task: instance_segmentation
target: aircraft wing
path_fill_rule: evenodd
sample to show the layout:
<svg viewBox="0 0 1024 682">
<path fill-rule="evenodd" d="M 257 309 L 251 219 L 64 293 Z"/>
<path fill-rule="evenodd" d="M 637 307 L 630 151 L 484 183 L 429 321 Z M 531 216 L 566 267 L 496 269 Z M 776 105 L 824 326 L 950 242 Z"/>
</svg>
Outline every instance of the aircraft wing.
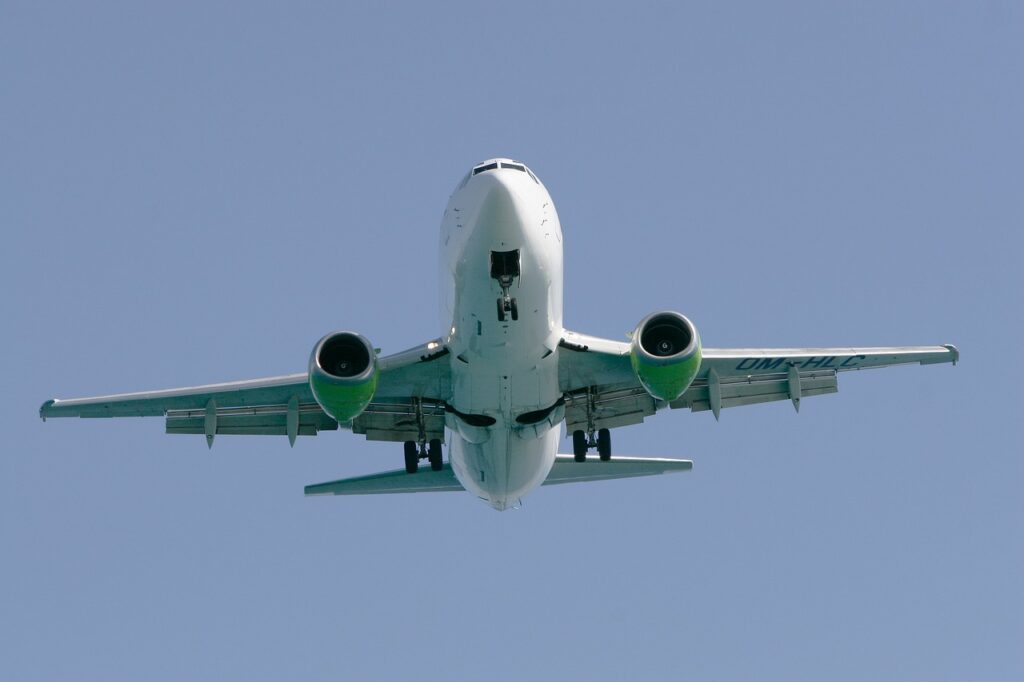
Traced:
<svg viewBox="0 0 1024 682">
<path fill-rule="evenodd" d="M 954 345 L 935 346 L 811 348 L 772 348 L 702 349 L 702 363 L 695 381 L 681 396 L 667 404 L 671 409 L 688 408 L 694 412 L 711 410 L 717 419 L 724 408 L 789 399 L 798 411 L 802 398 L 837 392 L 839 372 L 908 364 L 957 363 L 960 354 Z M 561 388 L 566 395 L 567 430 L 587 429 L 587 404 L 591 402 L 595 428 L 611 428 L 639 423 L 666 404 L 650 396 L 638 381 L 631 365 L 628 343 L 568 332 L 560 345 L 559 371 Z"/>
<path fill-rule="evenodd" d="M 40 408 L 40 418 L 67 417 L 100 418 L 142 416 L 165 416 L 167 433 L 205 434 L 209 443 L 218 434 L 287 435 L 291 443 L 300 435 L 315 435 L 320 431 L 337 429 L 339 424 L 322 410 L 312 395 L 307 372 L 283 376 L 182 388 L 84 398 L 47 400 Z M 377 390 L 367 409 L 352 421 L 340 425 L 373 440 L 403 441 L 418 439 L 417 410 L 423 413 L 427 438 L 444 438 L 444 404 L 450 392 L 450 371 L 448 362 L 436 361 L 449 353 L 438 339 L 427 344 L 378 359 L 380 374 Z"/>
<path fill-rule="evenodd" d="M 423 471 L 411 476 L 403 469 L 305 486 L 305 495 L 350 495 L 463 491 L 449 464 L 445 462 L 444 469 L 437 471 Z M 554 466 L 542 485 L 553 485 L 639 477 L 689 471 L 692 467 L 692 461 L 660 458 L 618 457 L 606 462 L 592 457 L 584 463 L 575 462 L 572 455 L 557 455 Z"/>
</svg>

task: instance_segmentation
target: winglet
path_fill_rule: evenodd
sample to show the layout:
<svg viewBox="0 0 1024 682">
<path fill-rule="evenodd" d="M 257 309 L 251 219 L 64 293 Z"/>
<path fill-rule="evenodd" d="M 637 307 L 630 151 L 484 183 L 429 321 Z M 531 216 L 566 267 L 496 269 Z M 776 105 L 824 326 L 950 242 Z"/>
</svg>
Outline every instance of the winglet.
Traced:
<svg viewBox="0 0 1024 682">
<path fill-rule="evenodd" d="M 39 413 L 42 421 L 45 422 L 46 420 L 46 413 L 47 409 L 54 405 L 56 401 L 55 399 L 51 399 L 44 402 L 40 407 Z"/>
<path fill-rule="evenodd" d="M 943 344 L 943 346 L 949 351 L 952 356 L 952 363 L 954 366 L 958 363 L 960 355 L 958 349 L 955 345 L 951 344 Z"/>
</svg>

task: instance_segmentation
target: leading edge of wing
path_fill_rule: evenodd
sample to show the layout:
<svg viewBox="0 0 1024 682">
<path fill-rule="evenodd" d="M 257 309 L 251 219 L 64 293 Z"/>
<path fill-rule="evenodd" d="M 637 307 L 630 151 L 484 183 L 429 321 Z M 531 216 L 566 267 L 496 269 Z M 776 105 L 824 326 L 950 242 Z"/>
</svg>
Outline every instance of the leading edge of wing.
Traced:
<svg viewBox="0 0 1024 682">
<path fill-rule="evenodd" d="M 952 344 L 925 346 L 857 347 L 760 348 L 702 348 L 702 357 L 707 360 L 739 360 L 751 358 L 775 358 L 860 357 L 870 361 L 871 366 L 883 366 L 895 364 L 913 364 L 958 363 L 960 356 L 958 348 Z M 858 369 L 856 365 L 847 369 Z"/>
<path fill-rule="evenodd" d="M 306 399 L 309 392 L 307 373 L 179 388 L 137 392 L 73 399 L 50 399 L 40 406 L 40 416 L 43 420 L 53 417 L 163 416 L 168 409 L 190 409 L 202 406 L 210 398 L 238 392 L 247 397 L 238 404 L 263 404 L 275 402 L 262 394 L 262 388 L 276 394 L 282 389 L 292 388 L 302 394 L 299 398 Z"/>
</svg>

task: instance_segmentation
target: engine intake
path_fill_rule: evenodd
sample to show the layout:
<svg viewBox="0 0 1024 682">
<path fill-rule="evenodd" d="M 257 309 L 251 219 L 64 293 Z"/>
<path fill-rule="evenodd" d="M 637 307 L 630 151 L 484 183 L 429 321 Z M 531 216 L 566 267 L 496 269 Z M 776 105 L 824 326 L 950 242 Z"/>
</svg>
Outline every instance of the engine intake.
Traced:
<svg viewBox="0 0 1024 682">
<path fill-rule="evenodd" d="M 665 311 L 651 314 L 642 320 L 634 333 L 631 348 L 631 362 L 640 382 L 648 393 L 659 400 L 670 401 L 679 397 L 690 385 L 697 375 L 701 362 L 701 344 L 697 329 L 689 319 L 677 312 Z"/>
<path fill-rule="evenodd" d="M 376 390 L 379 373 L 374 349 L 366 338 L 353 332 L 336 332 L 323 337 L 314 347 L 309 364 L 309 382 L 314 397 L 325 412 L 339 422 L 347 422 L 359 415 L 368 405 Z"/>
</svg>

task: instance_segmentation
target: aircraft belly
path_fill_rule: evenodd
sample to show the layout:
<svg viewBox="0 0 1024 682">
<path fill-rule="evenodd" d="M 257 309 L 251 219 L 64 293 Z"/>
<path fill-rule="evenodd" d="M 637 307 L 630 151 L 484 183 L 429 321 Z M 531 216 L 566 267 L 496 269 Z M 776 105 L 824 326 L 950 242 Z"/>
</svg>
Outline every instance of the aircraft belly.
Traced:
<svg viewBox="0 0 1024 682">
<path fill-rule="evenodd" d="M 442 231 L 442 288 L 448 289 L 441 312 L 450 322 L 446 339 L 450 353 L 452 385 L 451 407 L 460 414 L 494 420 L 493 425 L 470 424 L 457 414 L 449 414 L 450 442 L 449 458 L 460 483 L 499 510 L 506 508 L 543 482 L 554 463 L 560 429 L 556 423 L 522 424 L 516 420 L 521 415 L 552 407 L 560 398 L 556 349 L 562 334 L 562 256 L 560 227 L 546 191 L 512 170 L 505 178 L 482 176 L 452 198 Z M 491 272 L 492 253 L 518 251 L 519 271 L 507 293 L 517 301 L 517 319 L 499 319 L 498 304 L 504 292 Z"/>
<path fill-rule="evenodd" d="M 449 456 L 453 471 L 464 488 L 500 511 L 513 507 L 527 494 L 541 485 L 548 475 L 554 463 L 560 434 L 557 428 L 551 429 L 540 438 L 523 439 L 521 430 L 503 425 L 489 428 L 489 439 L 481 443 L 469 443 L 460 436 L 451 433 Z"/>
</svg>

